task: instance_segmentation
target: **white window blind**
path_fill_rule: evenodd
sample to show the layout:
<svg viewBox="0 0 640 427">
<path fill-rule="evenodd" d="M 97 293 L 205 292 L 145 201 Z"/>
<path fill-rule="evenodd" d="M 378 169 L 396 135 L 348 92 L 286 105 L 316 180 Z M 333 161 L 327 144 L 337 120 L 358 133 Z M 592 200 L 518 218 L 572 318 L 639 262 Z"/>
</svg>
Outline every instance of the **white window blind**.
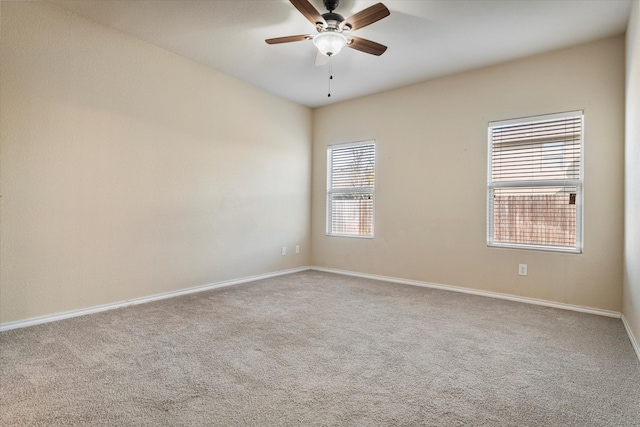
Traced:
<svg viewBox="0 0 640 427">
<path fill-rule="evenodd" d="M 327 156 L 328 160 L 327 183 L 327 234 L 333 236 L 373 237 L 374 193 L 375 161 L 375 142 L 337 145 L 328 147 Z"/>
<path fill-rule="evenodd" d="M 487 241 L 490 246 L 500 246 L 580 252 L 582 247 L 582 199 L 583 115 L 582 111 L 570 112 L 489 123 L 488 207 Z"/>
</svg>

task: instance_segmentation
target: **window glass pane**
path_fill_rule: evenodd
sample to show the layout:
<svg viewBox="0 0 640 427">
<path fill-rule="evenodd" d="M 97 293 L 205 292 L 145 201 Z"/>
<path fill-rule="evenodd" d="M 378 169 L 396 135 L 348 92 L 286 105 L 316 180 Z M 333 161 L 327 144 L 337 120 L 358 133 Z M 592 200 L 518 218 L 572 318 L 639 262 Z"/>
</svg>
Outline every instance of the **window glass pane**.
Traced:
<svg viewBox="0 0 640 427">
<path fill-rule="evenodd" d="M 373 204 L 372 195 L 368 194 L 345 193 L 332 194 L 330 201 L 331 205 L 331 228 L 332 234 L 347 235 L 372 235 L 373 231 Z"/>
<path fill-rule="evenodd" d="M 576 207 L 577 187 L 541 187 L 497 188 L 493 190 L 493 240 L 497 242 L 516 244 L 569 247 L 574 247 L 576 243 Z"/>
</svg>

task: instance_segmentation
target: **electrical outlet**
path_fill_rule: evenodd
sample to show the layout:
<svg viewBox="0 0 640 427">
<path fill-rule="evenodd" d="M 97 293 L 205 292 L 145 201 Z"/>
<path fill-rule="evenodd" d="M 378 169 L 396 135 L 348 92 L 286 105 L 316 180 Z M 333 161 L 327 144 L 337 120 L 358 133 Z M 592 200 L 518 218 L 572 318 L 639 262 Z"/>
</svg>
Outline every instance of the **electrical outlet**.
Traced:
<svg viewBox="0 0 640 427">
<path fill-rule="evenodd" d="M 284 256 L 286 255 L 286 246 L 282 246 L 281 251 L 281 255 Z"/>
<path fill-rule="evenodd" d="M 527 276 L 527 264 L 519 264 L 519 267 L 518 274 L 522 276 Z"/>
<path fill-rule="evenodd" d="M 300 246 L 298 245 L 296 245 L 295 250 L 296 254 L 299 254 L 300 252 Z"/>
</svg>

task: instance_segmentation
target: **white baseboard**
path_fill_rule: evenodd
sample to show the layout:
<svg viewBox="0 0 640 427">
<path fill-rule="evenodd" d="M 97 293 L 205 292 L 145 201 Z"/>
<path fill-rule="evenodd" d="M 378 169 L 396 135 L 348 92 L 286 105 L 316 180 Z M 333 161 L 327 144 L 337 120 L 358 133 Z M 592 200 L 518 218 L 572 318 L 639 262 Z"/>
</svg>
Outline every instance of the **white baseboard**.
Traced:
<svg viewBox="0 0 640 427">
<path fill-rule="evenodd" d="M 128 306 L 141 304 L 154 301 L 225 287 L 241 284 L 288 274 L 309 270 L 309 266 L 297 268 L 284 270 L 237 279 L 219 282 L 170 292 L 143 297 L 97 306 L 48 315 L 17 321 L 0 324 L 0 332 L 57 321 L 69 318 L 81 316 L 105 311 Z"/>
<path fill-rule="evenodd" d="M 314 270 L 346 275 L 409 285 L 432 288 L 487 297 L 507 300 L 562 309 L 616 318 L 621 318 L 620 312 L 606 310 L 569 304 L 512 295 L 448 285 L 405 279 L 363 273 L 320 267 L 312 266 L 311 269 Z"/>
<path fill-rule="evenodd" d="M 621 318 L 624 326 L 633 348 L 639 361 L 640 361 L 640 346 L 637 341 L 632 331 L 630 326 L 627 321 L 624 315 L 622 313 Z"/>
</svg>

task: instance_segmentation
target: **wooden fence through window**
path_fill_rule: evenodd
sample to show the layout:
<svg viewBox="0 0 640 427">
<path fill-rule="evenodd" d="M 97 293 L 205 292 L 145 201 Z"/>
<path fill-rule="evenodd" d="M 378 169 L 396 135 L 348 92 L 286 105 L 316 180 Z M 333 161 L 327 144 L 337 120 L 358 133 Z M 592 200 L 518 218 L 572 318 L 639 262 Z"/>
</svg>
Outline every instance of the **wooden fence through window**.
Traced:
<svg viewBox="0 0 640 427">
<path fill-rule="evenodd" d="M 574 247 L 576 243 L 576 215 L 575 194 L 564 193 L 556 194 L 506 195 L 494 195 L 494 225 L 493 230 L 495 243 L 511 243 L 567 247 Z"/>
</svg>

